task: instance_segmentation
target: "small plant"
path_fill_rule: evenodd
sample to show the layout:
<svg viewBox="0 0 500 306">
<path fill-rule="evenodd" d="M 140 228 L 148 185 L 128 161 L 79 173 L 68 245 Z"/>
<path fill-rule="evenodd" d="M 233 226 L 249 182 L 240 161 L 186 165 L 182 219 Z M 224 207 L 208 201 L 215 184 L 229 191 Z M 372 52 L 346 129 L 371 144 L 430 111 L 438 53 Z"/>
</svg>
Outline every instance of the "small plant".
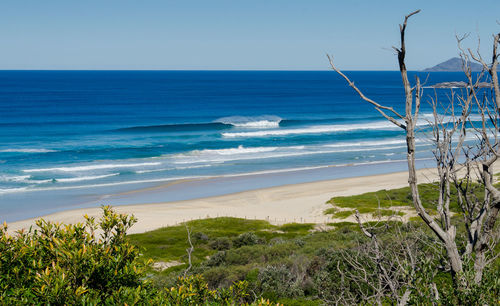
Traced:
<svg viewBox="0 0 500 306">
<path fill-rule="evenodd" d="M 274 266 L 268 266 L 260 270 L 258 277 L 261 285 L 261 289 L 265 295 L 270 295 L 268 296 L 274 298 L 281 297 L 295 297 L 303 295 L 303 291 L 299 288 L 297 280 L 289 268 L 284 265 L 278 265 Z"/>
<path fill-rule="evenodd" d="M 210 257 L 205 263 L 207 266 L 212 267 L 218 266 L 223 265 L 226 259 L 226 252 L 224 251 L 219 251 Z"/>
<path fill-rule="evenodd" d="M 196 241 L 208 241 L 209 239 L 209 237 L 205 234 L 201 232 L 196 232 L 192 234 L 192 238 Z"/>
<path fill-rule="evenodd" d="M 259 244 L 263 243 L 264 241 L 258 237 L 255 233 L 251 232 L 247 232 L 240 235 L 234 239 L 233 238 L 233 243 L 234 247 L 238 248 L 243 246 L 247 246 Z"/>
<path fill-rule="evenodd" d="M 211 249 L 221 251 L 230 249 L 232 247 L 232 243 L 230 239 L 226 237 L 219 237 L 221 238 L 217 238 L 209 243 L 209 245 Z"/>
</svg>

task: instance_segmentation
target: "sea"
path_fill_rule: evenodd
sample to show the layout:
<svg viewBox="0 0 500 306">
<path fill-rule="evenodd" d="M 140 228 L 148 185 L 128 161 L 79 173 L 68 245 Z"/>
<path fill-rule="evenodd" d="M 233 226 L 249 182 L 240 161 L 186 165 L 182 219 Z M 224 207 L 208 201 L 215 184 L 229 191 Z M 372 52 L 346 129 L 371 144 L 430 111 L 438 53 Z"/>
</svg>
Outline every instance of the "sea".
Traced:
<svg viewBox="0 0 500 306">
<path fill-rule="evenodd" d="M 0 221 L 15 221 L 68 209 L 97 206 L 107 204 L 118 205 L 183 200 L 288 184 L 406 170 L 404 132 L 383 118 L 372 106 L 365 102 L 333 71 L 0 71 Z M 352 71 L 347 73 L 369 98 L 404 113 L 404 94 L 399 71 Z M 433 166 L 432 145 L 424 130 L 417 139 L 417 155 L 419 167 Z M 428 73 L 410 72 L 410 81 L 418 75 L 429 85 L 446 81 L 464 81 L 463 73 Z M 443 101 L 449 96 L 449 89 L 425 88 L 425 102 L 436 95 Z M 433 118 L 430 103 L 423 102 L 419 124 L 425 128 L 426 119 Z"/>
</svg>

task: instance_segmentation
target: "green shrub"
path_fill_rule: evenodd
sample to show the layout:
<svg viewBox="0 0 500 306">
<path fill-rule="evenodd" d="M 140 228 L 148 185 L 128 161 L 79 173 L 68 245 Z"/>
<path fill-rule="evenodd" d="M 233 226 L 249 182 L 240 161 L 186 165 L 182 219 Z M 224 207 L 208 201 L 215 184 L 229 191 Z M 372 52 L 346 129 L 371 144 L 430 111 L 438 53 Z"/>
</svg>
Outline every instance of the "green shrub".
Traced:
<svg viewBox="0 0 500 306">
<path fill-rule="evenodd" d="M 344 300 L 348 300 L 353 304 L 361 304 L 365 302 L 363 298 L 374 294 L 374 290 L 367 284 L 368 282 L 375 283 L 374 277 L 376 268 L 372 260 L 368 257 L 364 260 L 365 264 L 363 267 L 367 273 L 361 276 L 360 281 L 356 281 L 351 278 L 345 278 L 343 275 L 344 271 L 357 272 L 345 260 L 346 257 L 353 257 L 358 252 L 353 249 L 342 250 L 342 251 L 330 249 L 323 249 L 318 251 L 317 256 L 310 267 L 310 272 L 314 279 L 314 287 L 319 291 L 319 296 L 322 300 L 331 301 L 336 300 L 342 296 Z M 361 281 L 364 277 L 368 279 L 365 281 Z"/>
<path fill-rule="evenodd" d="M 99 220 L 85 216 L 85 222 L 72 225 L 61 225 L 40 220 L 36 222 L 37 228 L 19 232 L 11 237 L 4 226 L 0 232 L 0 290 L 3 301 L 18 299 L 27 303 L 74 304 L 89 299 L 93 301 L 102 301 L 112 298 L 116 292 L 128 292 L 127 288 L 140 288 L 143 283 L 141 279 L 145 266 L 139 259 L 139 250 L 126 240 L 126 232 L 137 220 L 133 217 L 116 214 L 108 207 L 103 207 L 103 217 Z M 99 236 L 94 233 L 101 232 Z"/>
<path fill-rule="evenodd" d="M 265 255 L 268 259 L 270 261 L 271 261 L 275 258 L 281 258 L 286 257 L 292 254 L 295 250 L 299 248 L 297 244 L 296 244 L 292 241 L 285 241 L 279 244 L 275 244 L 267 247 Z"/>
<path fill-rule="evenodd" d="M 242 234 L 241 234 L 237 237 L 233 239 L 233 243 L 234 247 L 238 248 L 243 246 L 247 246 L 259 244 L 263 243 L 265 242 L 254 233 L 252 232 L 247 232 Z"/>
<path fill-rule="evenodd" d="M 261 289 L 265 296 L 274 299 L 284 297 L 293 297 L 302 296 L 303 292 L 300 288 L 297 281 L 296 277 L 287 266 L 283 265 L 276 265 L 274 266 L 268 266 L 260 270 L 258 278 L 261 285 Z"/>
<path fill-rule="evenodd" d="M 303 240 L 305 239 L 299 238 L 297 238 L 292 241 L 299 247 L 302 247 L 307 243 Z"/>
<path fill-rule="evenodd" d="M 175 287 L 166 290 L 166 292 L 168 304 L 179 305 L 197 305 L 238 304 L 242 304 L 249 301 L 250 294 L 247 291 L 248 283 L 244 282 L 238 282 L 226 289 L 213 290 L 209 290 L 207 282 L 201 276 L 190 276 L 183 278 L 179 278 L 178 282 Z"/>
<path fill-rule="evenodd" d="M 254 300 L 248 293 L 248 283 L 244 281 L 235 282 L 217 290 L 209 290 L 207 281 L 199 275 L 178 278 L 174 286 L 167 288 L 154 287 L 146 278 L 145 272 L 149 263 L 141 259 L 139 249 L 130 243 L 126 236 L 126 231 L 137 221 L 134 217 L 116 213 L 109 207 L 103 207 L 103 216 L 98 220 L 85 216 L 85 222 L 72 225 L 53 224 L 40 219 L 36 223 L 38 228 L 31 228 L 27 231 L 21 231 L 12 236 L 8 234 L 6 225 L 0 227 L 0 305 L 34 304 L 57 305 L 111 305 L 115 304 L 136 305 L 225 305 L 246 304 Z M 261 300 L 254 302 L 260 305 L 270 305 L 270 301 Z"/>
<path fill-rule="evenodd" d="M 280 237 L 274 237 L 276 238 L 272 238 L 269 242 L 269 245 L 277 245 L 282 244 L 286 242 L 287 241 Z"/>
<path fill-rule="evenodd" d="M 244 246 L 240 248 L 230 250 L 226 252 L 226 261 L 228 265 L 245 265 L 252 262 L 257 262 L 262 261 L 262 258 L 264 258 L 266 253 L 266 246 L 262 245 L 258 245 L 254 246 Z"/>
<path fill-rule="evenodd" d="M 209 237 L 205 234 L 201 232 L 196 232 L 192 234 L 192 238 L 195 242 L 199 242 L 208 241 L 209 239 Z"/>
<path fill-rule="evenodd" d="M 216 250 L 221 251 L 230 249 L 232 247 L 232 243 L 230 239 L 226 237 L 219 237 L 221 238 L 217 238 L 209 243 L 210 248 Z"/>
<path fill-rule="evenodd" d="M 229 272 L 228 268 L 221 266 L 217 266 L 219 267 L 214 267 L 205 271 L 203 274 L 203 276 L 206 280 L 210 288 L 217 288 L 231 282 L 228 279 Z"/>
<path fill-rule="evenodd" d="M 219 266 L 224 264 L 226 260 L 226 252 L 224 251 L 220 251 L 211 256 L 209 258 L 204 264 L 210 267 Z"/>
</svg>

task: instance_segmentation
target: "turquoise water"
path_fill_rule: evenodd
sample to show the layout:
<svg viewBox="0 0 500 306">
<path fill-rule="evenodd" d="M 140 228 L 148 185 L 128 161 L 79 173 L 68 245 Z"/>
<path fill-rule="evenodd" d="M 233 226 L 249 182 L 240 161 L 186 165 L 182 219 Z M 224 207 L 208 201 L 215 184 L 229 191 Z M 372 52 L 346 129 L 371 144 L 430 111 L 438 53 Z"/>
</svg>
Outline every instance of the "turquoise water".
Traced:
<svg viewBox="0 0 500 306">
<path fill-rule="evenodd" d="M 295 71 L 0 71 L 0 220 L 12 221 L 74 207 L 93 206 L 105 203 L 124 204 L 145 202 L 144 198 L 134 200 L 110 195 L 183 179 L 200 179 L 225 175 L 223 187 L 198 186 L 186 191 L 180 187 L 168 194 L 150 195 L 152 201 L 185 199 L 295 182 L 386 172 L 390 170 L 404 170 L 405 144 L 402 132 L 383 119 L 333 72 Z M 404 99 L 399 72 L 356 72 L 348 73 L 370 98 L 404 112 Z M 461 73 L 432 73 L 427 83 L 463 80 Z M 432 156 L 430 143 L 422 137 L 417 141 L 418 157 L 424 160 Z M 235 176 L 257 174 L 268 179 L 256 179 L 235 185 Z M 422 108 L 423 120 L 431 114 L 430 105 L 424 104 Z"/>
</svg>

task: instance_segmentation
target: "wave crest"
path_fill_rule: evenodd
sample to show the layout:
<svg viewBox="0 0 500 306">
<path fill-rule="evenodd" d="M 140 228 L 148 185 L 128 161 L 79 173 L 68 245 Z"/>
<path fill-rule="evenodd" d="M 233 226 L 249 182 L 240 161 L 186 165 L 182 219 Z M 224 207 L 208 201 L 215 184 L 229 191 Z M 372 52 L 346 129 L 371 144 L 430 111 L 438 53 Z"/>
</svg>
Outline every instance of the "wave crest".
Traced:
<svg viewBox="0 0 500 306">
<path fill-rule="evenodd" d="M 252 153 L 259 153 L 275 151 L 278 148 L 274 147 L 254 147 L 246 148 L 242 146 L 244 145 L 241 145 L 236 148 L 220 149 L 212 149 L 196 150 L 191 153 L 194 154 L 205 154 L 228 155 L 247 154 Z"/>
<path fill-rule="evenodd" d="M 25 148 L 21 148 L 17 149 L 11 148 L 13 149 L 0 149 L 0 153 L 45 153 L 58 152 L 55 150 L 47 149 L 43 149 Z"/>
<path fill-rule="evenodd" d="M 231 132 L 221 133 L 225 137 L 231 138 L 240 137 L 255 137 L 278 136 L 294 135 L 303 134 L 316 134 L 327 133 L 342 132 L 358 130 L 390 130 L 397 129 L 392 123 L 383 121 L 379 121 L 381 122 L 377 122 L 354 124 L 328 125 L 307 127 L 307 128 L 290 129 L 274 130 L 258 131 L 246 132 Z"/>
<path fill-rule="evenodd" d="M 260 116 L 252 116 L 248 117 L 242 116 L 235 116 L 223 117 L 215 120 L 214 122 L 221 123 L 243 128 L 277 128 L 282 120 L 280 117 L 271 115 L 264 115 Z"/>
<path fill-rule="evenodd" d="M 33 169 L 29 169 L 21 170 L 25 173 L 48 172 L 60 171 L 63 172 L 76 172 L 94 170 L 108 169 L 123 168 L 129 168 L 147 166 L 156 166 L 162 164 L 159 162 L 146 162 L 144 163 L 120 164 L 102 164 L 98 165 L 76 166 L 61 167 L 47 168 Z"/>
</svg>

